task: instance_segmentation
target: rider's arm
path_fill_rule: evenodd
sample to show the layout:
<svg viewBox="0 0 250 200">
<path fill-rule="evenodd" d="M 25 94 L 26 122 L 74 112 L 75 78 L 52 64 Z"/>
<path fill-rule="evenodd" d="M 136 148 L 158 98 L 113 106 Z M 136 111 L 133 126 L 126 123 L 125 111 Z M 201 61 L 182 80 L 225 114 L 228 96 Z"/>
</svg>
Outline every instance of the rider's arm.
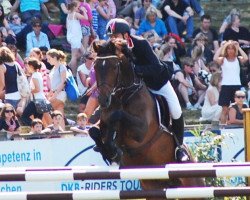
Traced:
<svg viewBox="0 0 250 200">
<path fill-rule="evenodd" d="M 145 63 L 147 64 L 135 63 L 135 70 L 140 76 L 140 74 L 145 77 L 149 77 L 155 74 L 161 70 L 162 66 L 162 65 L 156 55 L 153 51 L 151 47 L 147 41 L 145 40 L 142 41 L 140 49 L 139 47 L 138 50 L 143 51 L 143 57 L 136 59 L 141 59 L 148 62 Z"/>
</svg>

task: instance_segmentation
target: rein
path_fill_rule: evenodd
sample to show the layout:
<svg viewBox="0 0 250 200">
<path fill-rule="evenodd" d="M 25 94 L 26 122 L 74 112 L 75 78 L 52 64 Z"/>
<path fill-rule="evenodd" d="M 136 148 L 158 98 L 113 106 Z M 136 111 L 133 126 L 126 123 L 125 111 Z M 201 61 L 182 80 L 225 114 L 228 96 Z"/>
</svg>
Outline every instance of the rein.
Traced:
<svg viewBox="0 0 250 200">
<path fill-rule="evenodd" d="M 119 63 L 117 64 L 118 68 L 118 71 L 116 79 L 116 83 L 112 90 L 110 94 L 110 96 L 114 96 L 121 92 L 121 94 L 119 95 L 122 100 L 122 103 L 127 103 L 131 97 L 135 94 L 142 88 L 143 84 L 142 80 L 140 78 L 138 83 L 137 81 L 136 83 L 136 76 L 134 70 L 133 71 L 133 75 L 134 79 L 132 84 L 128 86 L 124 87 L 125 86 L 121 86 L 120 74 L 121 70 L 120 72 L 121 61 L 120 61 L 118 56 L 116 55 L 112 55 L 108 56 L 98 56 L 97 55 L 96 60 L 104 60 L 104 63 L 106 59 L 110 59 L 115 58 L 119 60 Z M 111 87 L 106 83 L 105 82 L 97 86 L 99 87 L 103 86 L 107 86 Z"/>
</svg>

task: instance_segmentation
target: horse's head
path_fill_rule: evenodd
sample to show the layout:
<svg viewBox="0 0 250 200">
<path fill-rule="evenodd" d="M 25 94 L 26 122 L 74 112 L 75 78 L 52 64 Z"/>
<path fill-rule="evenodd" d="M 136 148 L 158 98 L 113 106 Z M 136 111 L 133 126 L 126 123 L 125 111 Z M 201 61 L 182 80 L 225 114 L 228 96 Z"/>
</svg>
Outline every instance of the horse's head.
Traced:
<svg viewBox="0 0 250 200">
<path fill-rule="evenodd" d="M 93 43 L 93 48 L 97 54 L 97 56 L 94 68 L 95 68 L 96 77 L 98 90 L 99 90 L 99 100 L 100 106 L 106 108 L 110 106 L 111 102 L 111 97 L 116 94 L 116 93 L 120 88 L 125 87 L 129 84 L 131 78 L 131 74 L 134 75 L 129 58 L 125 56 L 124 52 L 128 52 L 126 43 L 119 43 L 119 48 L 114 41 L 98 41 Z"/>
</svg>

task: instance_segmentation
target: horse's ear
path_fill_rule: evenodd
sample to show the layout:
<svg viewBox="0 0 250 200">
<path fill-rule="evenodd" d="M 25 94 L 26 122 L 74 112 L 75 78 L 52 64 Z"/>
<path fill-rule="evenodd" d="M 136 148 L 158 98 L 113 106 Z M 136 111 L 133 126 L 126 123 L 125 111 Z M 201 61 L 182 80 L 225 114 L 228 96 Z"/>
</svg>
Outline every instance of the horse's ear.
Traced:
<svg viewBox="0 0 250 200">
<path fill-rule="evenodd" d="M 95 52 L 97 53 L 100 47 L 100 45 L 98 41 L 94 41 L 92 44 L 92 46 Z"/>
</svg>

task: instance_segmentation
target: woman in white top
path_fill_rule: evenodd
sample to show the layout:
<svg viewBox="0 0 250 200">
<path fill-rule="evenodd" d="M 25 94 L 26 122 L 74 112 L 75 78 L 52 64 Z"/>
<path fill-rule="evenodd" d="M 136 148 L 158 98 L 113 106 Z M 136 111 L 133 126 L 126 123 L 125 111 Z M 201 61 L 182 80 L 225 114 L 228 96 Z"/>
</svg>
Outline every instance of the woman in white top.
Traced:
<svg viewBox="0 0 250 200">
<path fill-rule="evenodd" d="M 240 90 L 241 86 L 240 75 L 240 62 L 243 64 L 248 61 L 248 57 L 245 52 L 241 49 L 238 42 L 234 41 L 226 41 L 221 44 L 221 46 L 216 52 L 214 56 L 214 60 L 221 66 L 222 74 L 221 89 L 219 97 L 219 105 L 223 107 L 222 108 L 221 123 L 225 124 L 227 119 L 228 113 L 228 108 L 230 104 L 230 103 L 234 102 L 234 97 L 235 91 Z M 238 56 L 238 52 L 239 52 L 241 56 Z"/>
<path fill-rule="evenodd" d="M 71 62 L 70 60 L 69 65 L 71 68 L 74 76 L 76 75 L 77 63 L 77 61 L 80 56 L 82 44 L 81 39 L 82 41 L 82 31 L 80 23 L 80 20 L 83 19 L 87 20 L 88 18 L 87 12 L 84 6 L 81 7 L 80 6 L 80 2 L 76 1 L 71 2 L 73 3 L 68 4 L 68 14 L 66 22 L 67 32 L 67 41 L 70 43 L 71 47 Z M 83 14 L 81 14 L 79 13 L 80 9 L 82 9 L 81 10 Z"/>
<path fill-rule="evenodd" d="M 32 95 L 31 96 L 32 101 L 30 101 L 24 110 L 22 115 L 20 119 L 24 125 L 31 126 L 32 121 L 31 117 L 36 118 L 42 119 L 43 117 L 46 124 L 51 122 L 51 120 L 49 112 L 48 113 L 44 113 L 42 114 L 37 112 L 37 110 L 34 101 L 47 101 L 45 94 L 43 90 L 43 80 L 42 75 L 39 70 L 40 70 L 42 65 L 41 64 L 39 60 L 35 58 L 29 58 L 27 62 L 28 66 L 28 70 L 31 75 L 30 83 L 31 91 Z"/>
<path fill-rule="evenodd" d="M 222 109 L 222 107 L 218 105 L 219 95 L 220 86 L 221 78 L 221 72 L 215 72 L 212 76 L 210 82 L 210 84 L 206 92 L 205 97 L 204 104 L 201 111 L 202 116 L 201 120 L 208 120 L 215 121 L 219 121 L 221 115 Z"/>
<path fill-rule="evenodd" d="M 54 49 L 50 49 L 46 54 L 47 60 L 50 64 L 54 66 L 50 72 L 49 77 L 49 83 L 50 81 L 49 87 L 50 91 L 48 94 L 48 99 L 51 103 L 54 110 L 59 110 L 62 114 L 64 117 L 64 110 L 66 98 L 67 98 L 65 90 L 66 74 L 67 69 L 65 64 L 66 56 L 62 51 Z M 62 122 L 61 126 L 64 130 L 65 126 L 64 120 L 62 120 Z"/>
</svg>

